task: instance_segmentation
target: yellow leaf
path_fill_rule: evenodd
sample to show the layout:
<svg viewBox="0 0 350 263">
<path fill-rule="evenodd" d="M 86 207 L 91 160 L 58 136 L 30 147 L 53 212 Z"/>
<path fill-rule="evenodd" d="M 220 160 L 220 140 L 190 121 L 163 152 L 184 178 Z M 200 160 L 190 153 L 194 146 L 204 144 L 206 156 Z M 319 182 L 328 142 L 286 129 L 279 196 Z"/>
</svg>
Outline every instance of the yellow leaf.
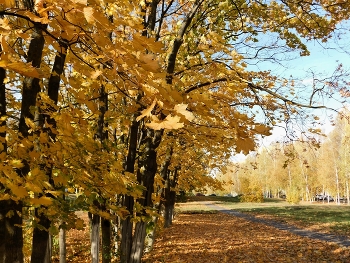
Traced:
<svg viewBox="0 0 350 263">
<path fill-rule="evenodd" d="M 52 204 L 52 199 L 48 197 L 44 196 L 43 196 L 39 198 L 40 204 L 43 205 L 48 206 Z"/>
<path fill-rule="evenodd" d="M 85 103 L 86 105 L 93 113 L 98 111 L 98 109 L 96 103 L 95 103 L 92 101 L 86 101 Z"/>
<path fill-rule="evenodd" d="M 24 15 L 30 19 L 30 20 L 34 22 L 38 22 L 43 24 L 47 24 L 51 21 L 46 17 L 39 17 L 37 16 L 33 13 L 29 11 L 26 11 L 22 14 Z"/>
<path fill-rule="evenodd" d="M 153 109 L 155 105 L 157 100 L 155 99 L 150 107 L 146 109 L 141 112 L 142 114 L 136 118 L 136 121 L 138 121 L 142 119 L 142 118 L 146 116 L 150 116 Z"/>
<path fill-rule="evenodd" d="M 31 151 L 30 153 L 29 151 L 29 155 L 33 161 L 34 160 L 35 160 L 39 158 L 40 157 L 40 153 L 36 151 Z"/>
<path fill-rule="evenodd" d="M 191 121 L 195 118 L 192 112 L 191 112 L 186 109 L 188 105 L 186 104 L 177 104 L 176 106 L 175 104 L 174 110 L 178 113 L 184 116 L 187 120 Z"/>
<path fill-rule="evenodd" d="M 28 194 L 28 193 L 26 189 L 22 186 L 15 186 L 11 188 L 12 193 L 19 198 L 23 198 L 29 195 Z"/>
<path fill-rule="evenodd" d="M 253 140 L 249 138 L 243 138 L 236 141 L 236 152 L 238 152 L 238 153 L 242 151 L 244 154 L 248 154 L 250 150 L 251 151 L 254 150 L 255 146 L 254 140 Z"/>
<path fill-rule="evenodd" d="M 151 71 L 152 72 L 157 72 L 159 70 L 159 66 L 158 62 L 155 57 L 154 55 L 150 54 L 141 54 L 140 56 L 140 60 L 146 64 L 143 67 L 147 70 Z"/>
<path fill-rule="evenodd" d="M 21 160 L 12 160 L 11 163 L 12 166 L 19 169 L 20 167 L 21 169 L 24 165 Z"/>
<path fill-rule="evenodd" d="M 108 212 L 100 211 L 97 213 L 102 217 L 106 219 L 110 219 L 111 217 L 111 216 Z"/>
<path fill-rule="evenodd" d="M 30 199 L 30 203 L 33 205 L 43 205 L 47 206 L 51 204 L 52 204 L 52 200 L 50 198 L 46 197 L 42 197 L 38 198 L 34 198 Z"/>
<path fill-rule="evenodd" d="M 10 211 L 6 213 L 5 217 L 10 218 L 15 214 L 14 211 L 15 210 L 10 210 Z"/>
<path fill-rule="evenodd" d="M 93 79 L 97 79 L 102 73 L 102 71 L 98 70 L 94 71 L 91 75 L 92 80 Z"/>
<path fill-rule="evenodd" d="M 30 63 L 18 62 L 10 62 L 6 60 L 2 60 L 1 62 L 0 60 L 0 67 L 7 69 L 12 70 L 20 74 L 28 77 L 39 78 L 41 77 L 41 75 L 38 70 L 39 69 L 34 68 Z"/>
<path fill-rule="evenodd" d="M 32 129 L 35 129 L 35 123 L 29 118 L 25 118 L 25 121 L 26 125 Z"/>
<path fill-rule="evenodd" d="M 75 222 L 75 228 L 79 230 L 82 230 L 84 227 L 84 221 L 82 219 L 78 218 Z"/>
<path fill-rule="evenodd" d="M 255 125 L 254 130 L 258 132 L 259 134 L 266 135 L 271 135 L 271 127 L 269 127 L 262 125 Z"/>
<path fill-rule="evenodd" d="M 148 123 L 145 125 L 152 129 L 158 130 L 163 129 L 178 129 L 183 127 L 185 125 L 182 123 L 178 121 L 180 121 L 180 117 L 178 116 L 174 116 L 168 115 L 165 119 L 164 121 L 157 123 L 159 122 L 154 122 Z"/>
<path fill-rule="evenodd" d="M 16 3 L 15 2 L 14 0 L 0 0 L 0 3 L 2 6 L 3 4 L 5 8 L 14 7 L 12 6 Z"/>
<path fill-rule="evenodd" d="M 92 7 L 86 7 L 82 10 L 84 11 L 84 16 L 88 23 L 92 24 L 92 22 L 93 24 L 95 20 L 94 15 L 94 11 Z"/>
<path fill-rule="evenodd" d="M 74 3 L 83 5 L 87 5 L 87 0 L 73 0 Z"/>
<path fill-rule="evenodd" d="M 5 31 L 3 32 L 7 32 L 11 30 L 11 28 L 8 23 L 9 22 L 8 19 L 4 18 L 6 19 L 0 19 L 0 32 Z"/>
</svg>

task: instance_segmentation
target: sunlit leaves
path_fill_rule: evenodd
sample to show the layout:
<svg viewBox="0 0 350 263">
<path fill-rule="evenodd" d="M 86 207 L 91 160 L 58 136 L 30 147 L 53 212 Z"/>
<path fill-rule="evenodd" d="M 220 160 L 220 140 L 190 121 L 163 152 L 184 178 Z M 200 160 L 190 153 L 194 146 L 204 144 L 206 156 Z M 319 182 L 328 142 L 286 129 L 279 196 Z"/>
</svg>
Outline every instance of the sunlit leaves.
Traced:
<svg viewBox="0 0 350 263">
<path fill-rule="evenodd" d="M 175 104 L 174 110 L 178 113 L 184 116 L 187 120 L 191 121 L 195 118 L 192 112 L 188 111 L 187 108 L 188 105 L 186 104 L 177 104 L 176 106 Z"/>
<path fill-rule="evenodd" d="M 161 121 L 157 119 L 154 120 L 150 123 L 145 124 L 152 129 L 158 130 L 163 129 L 178 129 L 183 127 L 185 125 L 181 122 L 180 121 L 180 117 L 178 116 L 173 116 L 169 115 L 164 119 L 166 120 Z"/>
<path fill-rule="evenodd" d="M 286 97 L 296 98 L 293 83 L 276 77 L 270 71 L 252 72 L 247 69 L 251 60 L 272 60 L 282 54 L 296 50 L 304 55 L 309 54 L 303 38 L 327 40 L 335 25 L 348 14 L 336 7 L 326 7 L 324 2 L 316 1 L 315 6 L 326 10 L 319 13 L 309 2 L 243 1 L 154 1 L 89 1 L 85 0 L 35 1 L 34 12 L 14 7 L 15 1 L 3 0 L 0 4 L 1 61 L 0 66 L 6 70 L 6 126 L 0 126 L 2 143 L 7 143 L 7 152 L 1 153 L 1 184 L 10 191 L 13 199 L 37 206 L 55 206 L 60 211 L 59 201 L 64 203 L 65 189 L 78 189 L 79 193 L 75 206 L 93 210 L 95 200 L 105 200 L 107 208 L 122 217 L 127 213 L 114 204 L 116 195 L 127 195 L 138 198 L 145 192 L 134 173 L 125 173 L 125 163 L 128 155 L 131 126 L 137 121 L 138 129 L 135 161 L 148 150 L 141 137 L 153 130 L 165 130 L 162 143 L 155 151 L 163 153 L 173 144 L 174 152 L 169 170 L 179 169 L 179 183 L 182 189 L 189 190 L 207 185 L 217 186 L 214 179 L 207 176 L 213 169 L 222 169 L 233 152 L 247 153 L 255 148 L 256 135 L 270 135 L 270 127 L 267 122 L 274 124 L 298 111 Z M 25 99 L 20 96 L 24 84 L 28 82 L 36 82 L 39 95 L 31 101 L 30 116 L 23 118 L 29 135 L 18 134 L 19 118 Z M 33 28 L 39 24 L 45 42 L 40 67 L 34 68 L 28 60 L 31 40 L 36 33 Z M 66 55 L 62 74 L 51 67 L 61 55 Z M 59 97 L 49 99 L 53 80 L 58 78 Z M 96 210 L 102 217 L 111 218 L 109 212 Z M 162 156 L 157 158 L 158 166 L 163 162 Z M 109 135 L 102 140 L 101 132 Z M 323 16 L 330 11 L 333 17 Z M 50 193 L 54 198 L 46 200 Z"/>
<path fill-rule="evenodd" d="M 0 67 L 6 68 L 14 71 L 18 73 L 28 77 L 39 78 L 41 75 L 37 69 L 30 65 L 30 63 L 16 62 L 10 62 L 5 60 L 1 60 L 0 63 Z"/>
<path fill-rule="evenodd" d="M 142 114 L 136 118 L 137 121 L 141 120 L 143 117 L 147 116 L 151 116 L 151 113 L 155 106 L 157 101 L 155 99 L 152 104 L 146 109 L 141 112 Z"/>
</svg>

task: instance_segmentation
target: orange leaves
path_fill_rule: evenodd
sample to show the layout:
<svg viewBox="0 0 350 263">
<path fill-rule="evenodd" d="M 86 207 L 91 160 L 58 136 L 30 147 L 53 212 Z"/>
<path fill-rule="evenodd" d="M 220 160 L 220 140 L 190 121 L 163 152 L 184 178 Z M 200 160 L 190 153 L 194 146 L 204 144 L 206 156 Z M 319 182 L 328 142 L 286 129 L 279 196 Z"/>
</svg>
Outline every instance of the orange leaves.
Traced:
<svg viewBox="0 0 350 263">
<path fill-rule="evenodd" d="M 264 125 L 258 124 L 254 126 L 254 130 L 259 134 L 268 136 L 271 135 L 271 129 L 273 128 Z"/>
<path fill-rule="evenodd" d="M 208 263 L 235 262 L 240 262 L 244 263 L 253 262 L 298 262 L 302 263 L 307 262 L 314 263 L 322 261 L 327 262 L 343 262 L 349 257 L 350 253 L 349 249 L 340 249 L 339 246 L 333 244 L 300 237 L 280 230 L 257 223 L 251 222 L 232 216 L 219 213 L 217 214 L 181 214 L 177 217 L 173 226 L 164 230 L 155 241 L 154 249 L 150 253 L 145 255 L 143 259 L 144 263 L 163 262 L 183 262 L 187 263 L 198 262 Z"/>
<path fill-rule="evenodd" d="M 5 8 L 9 8 L 15 5 L 15 0 L 0 0 L 0 7 L 1 5 Z"/>
</svg>

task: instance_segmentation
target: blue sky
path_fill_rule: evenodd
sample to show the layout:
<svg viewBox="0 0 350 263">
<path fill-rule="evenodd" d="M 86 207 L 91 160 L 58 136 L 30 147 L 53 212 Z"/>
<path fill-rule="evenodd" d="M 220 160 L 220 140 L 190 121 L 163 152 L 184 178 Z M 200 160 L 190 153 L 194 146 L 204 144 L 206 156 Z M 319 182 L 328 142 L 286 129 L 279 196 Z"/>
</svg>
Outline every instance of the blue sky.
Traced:
<svg viewBox="0 0 350 263">
<path fill-rule="evenodd" d="M 285 62 L 283 66 L 270 63 L 265 63 L 259 64 L 260 69 L 266 70 L 270 70 L 275 74 L 287 78 L 291 76 L 302 79 L 304 84 L 307 86 L 312 84 L 310 71 L 316 73 L 320 78 L 330 76 L 336 69 L 340 63 L 342 64 L 344 69 L 350 70 L 350 33 L 345 32 L 340 39 L 332 39 L 327 43 L 321 43 L 314 41 L 305 42 L 307 45 L 310 52 L 310 56 L 301 57 Z M 326 134 L 332 129 L 327 115 L 333 115 L 335 118 L 335 112 L 329 111 L 319 111 L 314 114 L 319 114 L 324 123 L 325 124 L 321 127 Z M 284 129 L 274 129 L 273 135 L 263 141 L 265 145 L 277 139 L 281 139 L 285 134 Z M 329 100 L 324 103 L 330 107 L 338 109 L 344 106 L 335 100 Z"/>
<path fill-rule="evenodd" d="M 326 43 L 322 43 L 315 41 L 304 42 L 307 46 L 310 52 L 310 56 L 296 57 L 295 59 L 283 62 L 283 66 L 273 63 L 264 62 L 258 64 L 258 68 L 253 66 L 249 66 L 249 69 L 257 70 L 270 70 L 274 74 L 282 77 L 289 78 L 291 75 L 294 78 L 302 79 L 303 83 L 307 86 L 312 84 L 310 71 L 312 71 L 321 78 L 331 76 L 341 62 L 344 69 L 350 70 L 350 31 L 350 26 L 348 22 L 348 25 L 343 25 L 343 28 L 348 28 L 348 30 L 342 31 L 340 37 L 335 37 Z M 315 111 L 314 113 L 320 116 L 321 121 L 325 124 L 320 127 L 326 135 L 332 130 L 333 126 L 331 125 L 329 116 L 335 117 L 336 113 L 332 111 L 326 111 Z M 285 136 L 285 130 L 282 128 L 274 128 L 272 135 L 267 137 L 260 141 L 262 145 L 266 146 L 275 141 L 282 140 Z M 332 99 L 324 102 L 328 106 L 339 110 L 343 105 Z M 242 155 L 237 155 L 232 159 L 240 160 L 242 159 Z"/>
</svg>

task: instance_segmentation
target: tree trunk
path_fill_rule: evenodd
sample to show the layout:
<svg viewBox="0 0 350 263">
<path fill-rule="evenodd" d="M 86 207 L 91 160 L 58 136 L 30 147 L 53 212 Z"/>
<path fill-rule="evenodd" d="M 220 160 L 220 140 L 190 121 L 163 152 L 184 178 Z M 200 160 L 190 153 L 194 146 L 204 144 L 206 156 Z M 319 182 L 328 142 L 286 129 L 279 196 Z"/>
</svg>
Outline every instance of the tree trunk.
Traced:
<svg viewBox="0 0 350 263">
<path fill-rule="evenodd" d="M 152 221 L 148 223 L 148 225 L 146 229 L 146 233 L 145 244 L 144 252 L 146 253 L 150 252 L 153 248 L 155 236 L 157 228 L 158 216 L 154 216 L 152 219 Z"/>
<path fill-rule="evenodd" d="M 165 209 L 163 210 L 164 218 L 164 227 L 166 227 L 170 226 L 169 215 L 170 210 L 169 212 L 170 186 L 170 176 L 169 165 L 170 165 L 173 152 L 173 145 L 170 145 L 170 146 L 167 150 L 166 156 L 163 164 L 160 170 L 161 170 L 160 173 L 164 182 L 164 186 L 162 194 L 161 209 Z"/>
<path fill-rule="evenodd" d="M 118 255 L 119 254 L 119 250 L 120 236 L 118 235 L 119 231 L 117 230 L 121 229 L 119 217 L 116 217 L 114 221 L 112 221 L 112 229 L 113 247 L 113 253 L 114 255 Z"/>
<path fill-rule="evenodd" d="M 336 199 L 337 204 L 340 204 L 340 193 L 339 178 L 338 169 L 336 166 L 335 170 L 336 178 L 336 198 L 337 200 Z M 329 200 L 329 197 L 328 198 Z"/>
<path fill-rule="evenodd" d="M 9 201 L 3 203 L 3 210 L 5 215 L 12 210 L 13 215 L 10 217 L 5 219 L 6 228 L 5 237 L 6 242 L 5 247 L 5 255 L 2 255 L 3 262 L 10 263 L 23 263 L 23 251 L 22 253 L 23 243 L 22 216 L 23 203 L 20 201 L 7 200 Z M 26 77 L 23 83 L 21 110 L 19 124 L 19 136 L 23 138 L 27 138 L 29 134 L 28 127 L 25 122 L 26 117 L 34 121 L 34 117 L 30 110 L 30 108 L 36 105 L 36 101 L 37 95 L 40 90 L 39 79 Z M 39 24 L 35 24 L 31 40 L 28 51 L 28 62 L 31 62 L 33 67 L 40 67 L 41 60 L 44 43 L 44 38 L 42 34 L 42 29 L 43 25 Z M 29 165 L 26 161 L 23 161 L 24 167 L 17 170 L 18 174 L 22 177 L 26 175 L 30 170 Z M 23 155 L 24 154 L 31 149 L 23 149 Z"/>
<path fill-rule="evenodd" d="M 89 213 L 90 224 L 91 230 L 91 238 L 90 236 L 91 244 L 91 253 L 92 263 L 99 263 L 99 256 L 100 234 L 100 216 L 98 215 L 93 214 Z"/>
<path fill-rule="evenodd" d="M 7 201 L 3 200 L 1 201 L 0 202 L 0 263 L 3 263 L 3 261 L 6 257 L 5 251 L 6 252 L 5 248 L 6 242 L 5 236 L 6 230 L 6 226 L 5 222 L 6 216 L 5 211 L 2 210 L 2 207 L 5 207 Z M 0 120 L 2 119 L 1 118 L 6 116 L 6 88 L 4 82 L 6 75 L 6 71 L 2 68 L 0 68 Z M 5 153 L 5 156 L 7 153 L 6 132 L 0 132 L 0 154 Z M 0 122 L 0 128 L 5 127 L 6 127 L 6 121 L 5 119 L 1 121 Z M 4 188 L 2 184 L 0 184 L 0 190 L 1 192 Z M 0 52 L 2 52 L 2 49 L 0 44 Z M 3 176 L 0 171 L 0 176 L 2 177 Z"/>
<path fill-rule="evenodd" d="M 5 249 L 6 241 L 5 236 L 6 230 L 5 217 L 4 210 L 3 212 L 1 208 L 0 211 L 0 263 L 1 263 L 5 262 L 3 260 L 5 257 L 6 256 L 5 253 L 6 250 Z M 2 207 L 5 205 L 5 201 L 0 201 L 0 207 Z"/>
<path fill-rule="evenodd" d="M 61 228 L 59 230 L 59 263 L 66 263 L 66 231 L 65 227 L 61 225 Z"/>
<path fill-rule="evenodd" d="M 174 210 L 176 198 L 176 193 L 174 190 L 177 184 L 178 167 L 177 166 L 174 170 L 169 173 L 168 184 L 166 188 L 165 189 L 165 194 L 164 223 L 164 227 L 168 227 L 172 225 L 172 221 L 174 216 Z"/>
<path fill-rule="evenodd" d="M 33 234 L 33 246 L 32 250 L 31 263 L 47 263 L 51 262 L 51 253 L 50 255 L 51 248 L 50 235 L 48 231 L 51 221 L 42 210 L 40 217 L 40 223 L 45 229 L 41 229 L 35 228 Z M 49 79 L 48 92 L 48 97 L 52 100 L 56 106 L 58 102 L 58 95 L 60 82 L 64 67 L 65 59 L 66 55 L 67 45 L 63 40 L 60 44 L 61 51 L 60 49 L 56 55 L 51 75 Z M 52 128 L 45 129 L 52 141 L 55 141 L 56 135 L 54 130 L 52 130 L 56 128 L 56 121 L 49 115 L 54 112 L 54 107 L 48 107 L 48 111 L 45 116 L 43 116 L 46 121 Z M 54 183 L 52 178 L 52 174 L 53 164 L 48 161 L 44 168 L 46 171 L 47 180 L 54 188 Z M 46 209 L 42 205 L 39 209 Z"/>
<path fill-rule="evenodd" d="M 130 215 L 121 220 L 121 236 L 120 253 L 120 257 L 121 263 L 127 263 L 130 257 L 131 248 L 132 244 L 132 236 L 133 224 L 131 218 L 133 215 L 134 199 L 132 196 L 124 195 L 122 205 L 126 208 Z M 128 149 L 128 153 L 125 165 L 125 171 L 127 172 L 134 173 L 135 159 L 136 161 L 137 146 L 139 131 L 139 122 L 133 121 L 132 125 L 129 132 Z"/>
<path fill-rule="evenodd" d="M 102 263 L 110 263 L 111 261 L 111 221 L 108 219 L 102 218 L 101 226 L 102 238 Z"/>
<path fill-rule="evenodd" d="M 121 226 L 121 238 L 120 253 L 121 263 L 128 263 L 129 257 L 130 257 L 132 242 L 132 238 L 133 222 L 131 221 L 131 217 L 133 212 L 134 200 L 134 198 L 130 196 L 126 196 L 125 195 L 123 205 L 124 203 L 125 208 L 129 211 L 130 215 L 123 220 L 122 219 Z"/>
<path fill-rule="evenodd" d="M 347 176 L 346 181 L 346 193 L 347 197 L 346 195 L 347 201 L 347 205 L 350 205 L 350 196 L 349 181 Z"/>
<path fill-rule="evenodd" d="M 156 150 L 160 143 L 162 137 L 163 131 L 155 131 L 144 127 L 143 133 L 143 137 L 141 141 L 144 150 L 138 160 L 138 166 L 137 177 L 138 181 L 141 185 L 145 187 L 142 198 L 138 199 L 138 203 L 142 206 L 143 210 L 138 216 L 141 217 L 141 221 L 136 224 L 134 236 L 132 242 L 132 247 L 128 263 L 141 263 L 141 259 L 143 254 L 143 250 L 145 241 L 147 221 L 144 219 L 150 216 L 145 211 L 146 207 L 152 207 L 152 195 L 154 191 L 154 178 L 157 171 L 157 154 Z"/>
<path fill-rule="evenodd" d="M 141 221 L 136 224 L 134 236 L 132 244 L 132 248 L 131 250 L 129 263 L 141 263 L 141 258 L 142 258 L 145 241 L 146 234 L 146 230 L 147 222 Z"/>
<path fill-rule="evenodd" d="M 43 212 L 39 212 L 42 214 L 38 214 L 38 210 L 37 208 L 36 211 L 36 217 L 40 219 L 38 223 L 42 226 L 40 228 L 36 227 L 35 227 L 33 231 L 32 252 L 31 259 L 31 263 L 47 263 L 51 262 L 51 248 L 50 235 L 48 230 L 51 224 L 51 222 Z"/>
<path fill-rule="evenodd" d="M 12 200 L 1 200 L 0 203 L 0 263 L 23 263 L 23 254 L 22 250 L 23 246 L 22 223 L 22 218 L 16 211 L 22 212 L 22 202 L 20 201 L 16 202 Z M 6 71 L 2 68 L 0 68 L 0 117 L 6 116 L 6 91 L 4 81 Z M 0 135 L 0 153 L 7 153 L 6 132 L 2 132 Z M 6 119 L 0 122 L 0 126 L 6 126 Z M 11 217 L 5 216 L 11 211 L 13 212 Z M 3 190 L 3 185 L 0 185 L 0 189 Z M 1 45 L 0 47 L 0 53 L 1 51 Z"/>
<path fill-rule="evenodd" d="M 16 202 L 12 200 L 7 200 L 1 203 L 5 206 L 3 206 L 1 210 L 2 210 L 4 215 L 5 215 L 11 211 L 13 212 L 11 217 L 5 217 L 4 223 L 6 227 L 4 236 L 5 246 L 5 250 L 3 255 L 1 255 L 0 262 L 3 263 L 23 263 L 23 251 L 22 253 L 23 244 L 22 218 L 16 211 L 22 212 L 23 205 L 21 201 Z"/>
<path fill-rule="evenodd" d="M 170 191 L 170 192 L 168 195 L 168 199 L 165 203 L 164 214 L 164 227 L 166 227 L 166 228 L 172 225 L 172 221 L 174 217 L 174 211 L 176 192 L 174 191 Z"/>
</svg>

